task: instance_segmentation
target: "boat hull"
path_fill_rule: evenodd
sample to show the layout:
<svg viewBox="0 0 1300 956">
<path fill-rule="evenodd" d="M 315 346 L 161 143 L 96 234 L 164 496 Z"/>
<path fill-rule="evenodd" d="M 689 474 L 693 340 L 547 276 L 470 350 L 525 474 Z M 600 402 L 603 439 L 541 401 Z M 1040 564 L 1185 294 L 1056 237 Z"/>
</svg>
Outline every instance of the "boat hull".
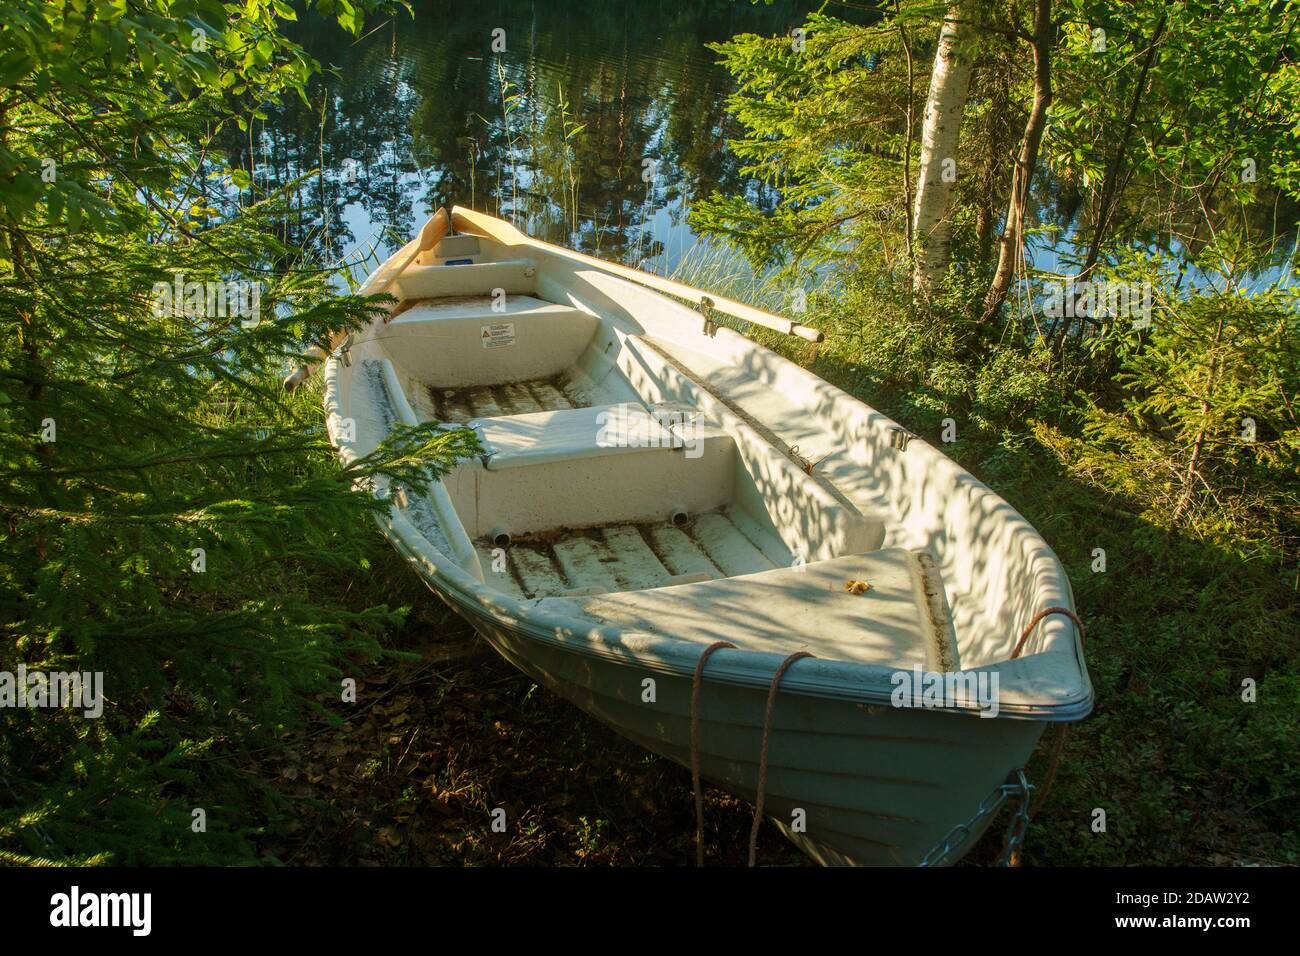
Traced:
<svg viewBox="0 0 1300 956">
<path fill-rule="evenodd" d="M 782 692 L 774 705 L 765 794 L 765 814 L 810 858 L 825 865 L 918 866 L 956 825 L 970 821 L 985 798 L 1027 761 L 1046 725 L 1038 721 L 989 719 L 937 710 L 867 704 Z M 525 628 L 500 621 L 487 607 L 463 600 L 425 575 L 426 583 L 510 664 L 640 746 L 689 768 L 691 675 L 666 674 L 632 655 L 619 659 L 582 653 L 529 636 Z M 756 799 L 767 690 L 711 681 L 706 667 L 700 706 L 700 767 L 703 780 L 752 803 Z M 983 818 L 941 863 L 950 865 L 970 850 L 990 822 Z"/>
<path fill-rule="evenodd" d="M 689 767 L 692 684 L 701 651 L 722 640 L 728 648 L 709 658 L 703 676 L 698 757 L 706 782 L 756 802 L 761 754 L 768 749 L 764 810 L 812 859 L 827 864 L 910 865 L 956 862 L 992 821 L 979 811 L 1028 760 L 1047 723 L 1085 718 L 1093 702 L 1069 581 L 1057 556 L 1022 516 L 938 449 L 816 376 L 708 318 L 713 309 L 797 336 L 801 327 L 757 310 L 529 238 L 507 223 L 460 208 L 440 214 L 368 279 L 361 292 L 390 294 L 398 303 L 326 361 L 324 404 L 330 437 L 348 464 L 373 452 L 397 428 L 431 421 L 473 427 L 485 449 L 412 496 L 380 476 L 366 487 L 391 506 L 378 523 L 419 575 L 513 665 L 636 743 Z M 931 701 L 899 696 L 912 671 L 947 685 Z M 764 729 L 771 677 L 794 650 L 810 654 L 783 673 L 769 734 Z M 955 832 L 965 836 L 946 854 L 935 853 Z M 702 317 L 672 297 L 701 303 Z"/>
</svg>

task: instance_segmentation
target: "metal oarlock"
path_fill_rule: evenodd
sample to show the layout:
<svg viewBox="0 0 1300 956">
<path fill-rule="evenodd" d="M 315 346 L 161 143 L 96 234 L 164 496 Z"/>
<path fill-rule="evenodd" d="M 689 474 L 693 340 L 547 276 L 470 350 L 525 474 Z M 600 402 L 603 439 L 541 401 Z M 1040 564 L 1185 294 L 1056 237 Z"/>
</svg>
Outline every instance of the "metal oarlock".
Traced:
<svg viewBox="0 0 1300 956">
<path fill-rule="evenodd" d="M 894 426 L 890 428 L 890 447 L 900 450 L 905 450 L 912 439 L 917 437 L 900 426 Z"/>
<path fill-rule="evenodd" d="M 699 303 L 699 310 L 703 319 L 703 325 L 702 330 L 705 335 L 711 337 L 715 337 L 718 327 L 716 322 L 713 318 L 713 313 L 715 306 L 714 300 L 707 296 L 702 296 Z"/>
<path fill-rule="evenodd" d="M 349 354 L 350 349 L 354 343 L 354 335 L 350 332 L 338 346 L 335 353 L 346 368 L 351 366 L 351 360 Z"/>
</svg>

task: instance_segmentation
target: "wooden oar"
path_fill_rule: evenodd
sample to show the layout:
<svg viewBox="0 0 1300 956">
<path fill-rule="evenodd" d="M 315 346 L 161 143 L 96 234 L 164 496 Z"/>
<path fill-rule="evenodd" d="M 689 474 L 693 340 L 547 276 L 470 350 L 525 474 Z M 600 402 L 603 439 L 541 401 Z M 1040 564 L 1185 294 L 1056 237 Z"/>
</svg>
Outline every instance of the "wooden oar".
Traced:
<svg viewBox="0 0 1300 956">
<path fill-rule="evenodd" d="M 452 220 L 458 230 L 471 232 L 493 239 L 506 245 L 542 247 L 549 254 L 632 281 L 668 294 L 694 301 L 714 310 L 723 312 L 745 321 L 814 342 L 825 341 L 821 331 L 719 295 L 708 294 L 679 282 L 637 269 L 602 260 L 529 237 L 508 223 L 457 205 L 452 211 Z"/>
<path fill-rule="evenodd" d="M 358 295 L 380 294 L 386 292 L 396 278 L 423 252 L 433 249 L 450 230 L 451 220 L 445 208 L 439 208 L 423 227 L 417 237 L 409 242 L 369 276 L 358 291 Z M 319 366 L 346 338 L 346 331 L 332 333 L 328 349 L 314 346 L 305 352 L 313 361 L 294 370 L 283 382 L 285 388 L 291 392 L 314 373 Z"/>
</svg>

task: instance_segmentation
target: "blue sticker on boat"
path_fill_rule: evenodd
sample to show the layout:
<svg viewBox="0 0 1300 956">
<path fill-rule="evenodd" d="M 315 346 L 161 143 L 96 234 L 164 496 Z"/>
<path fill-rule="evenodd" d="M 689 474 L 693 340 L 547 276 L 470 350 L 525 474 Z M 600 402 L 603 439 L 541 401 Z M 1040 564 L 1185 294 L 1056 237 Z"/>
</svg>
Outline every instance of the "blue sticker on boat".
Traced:
<svg viewBox="0 0 1300 956">
<path fill-rule="evenodd" d="M 474 264 L 472 258 L 465 258 L 463 259 L 448 260 L 443 265 L 450 266 L 472 264 Z"/>
</svg>

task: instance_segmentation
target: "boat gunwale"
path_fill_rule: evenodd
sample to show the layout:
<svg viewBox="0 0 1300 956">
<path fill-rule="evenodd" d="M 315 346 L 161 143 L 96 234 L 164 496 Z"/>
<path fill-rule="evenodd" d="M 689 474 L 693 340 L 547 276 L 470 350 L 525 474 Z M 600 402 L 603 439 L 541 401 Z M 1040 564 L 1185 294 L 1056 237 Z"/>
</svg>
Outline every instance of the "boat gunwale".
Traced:
<svg viewBox="0 0 1300 956">
<path fill-rule="evenodd" d="M 586 616 L 568 618 L 552 613 L 555 605 L 541 606 L 542 599 L 518 599 L 482 584 L 437 547 L 393 506 L 386 519 L 376 515 L 377 522 L 399 551 L 415 564 L 425 582 L 465 616 L 529 640 L 550 644 L 569 652 L 676 677 L 692 678 L 702 644 L 694 641 L 616 627 Z M 1033 701 L 1034 689 L 1024 687 L 1041 665 L 1066 659 L 1065 647 L 1051 647 L 1015 660 L 1004 660 L 953 672 L 963 674 L 997 673 L 1002 694 L 996 719 L 1065 722 L 1081 720 L 1093 710 L 1094 694 L 1077 628 L 1069 622 L 1073 638 L 1070 664 L 1079 686 L 1072 693 L 1053 695 L 1050 690 L 1037 690 L 1043 699 Z M 948 705 L 919 708 L 897 708 L 892 703 L 896 667 L 831 659 L 806 659 L 793 666 L 782 679 L 782 692 L 885 707 L 889 709 L 964 716 L 980 715 L 979 708 Z M 711 682 L 765 690 L 783 658 L 780 653 L 728 648 L 712 655 L 706 679 Z M 343 414 L 340 378 L 343 365 L 331 354 L 324 367 L 325 408 L 330 435 L 344 463 L 357 455 L 349 443 L 336 440 Z M 1041 535 L 1003 499 L 926 442 L 919 444 L 973 481 L 1007 507 L 1035 535 L 1059 567 L 1059 560 Z M 377 268 L 357 293 L 362 296 L 392 260 L 406 253 L 417 239 L 403 247 Z M 888 424 L 888 417 L 841 390 L 842 394 Z M 380 316 L 358 339 L 358 343 L 387 319 Z M 544 256 L 548 245 L 526 237 Z M 1007 700 L 1009 689 L 1026 700 Z M 1068 576 L 1061 575 L 1067 592 L 1071 591 Z M 662 293 L 645 290 L 670 302 Z"/>
</svg>

